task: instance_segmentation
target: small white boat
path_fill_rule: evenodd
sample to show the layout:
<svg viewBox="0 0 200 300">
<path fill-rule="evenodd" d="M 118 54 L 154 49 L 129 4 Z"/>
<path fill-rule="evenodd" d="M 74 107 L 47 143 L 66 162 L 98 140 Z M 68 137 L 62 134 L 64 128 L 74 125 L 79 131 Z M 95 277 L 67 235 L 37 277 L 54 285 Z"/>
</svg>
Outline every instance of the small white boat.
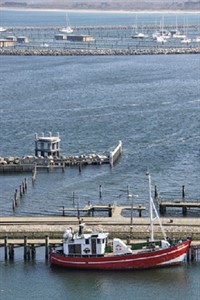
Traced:
<svg viewBox="0 0 200 300">
<path fill-rule="evenodd" d="M 149 37 L 148 36 L 148 35 L 143 33 L 143 27 L 142 25 L 142 30 L 140 33 L 138 30 L 137 19 L 137 15 L 136 17 L 136 22 L 135 31 L 132 37 L 133 38 L 134 38 L 138 39 L 136 38 L 141 39 Z"/>
<path fill-rule="evenodd" d="M 3 27 L 0 27 L 0 32 L 5 32 L 7 29 Z"/>
<path fill-rule="evenodd" d="M 200 40 L 200 37 L 195 37 L 197 38 L 193 39 L 193 42 L 198 42 L 199 44 Z"/>
<path fill-rule="evenodd" d="M 66 15 L 66 20 L 67 26 L 60 29 L 59 28 L 59 32 L 64 33 L 73 33 L 73 30 L 70 24 L 69 18 L 67 13 Z"/>
<path fill-rule="evenodd" d="M 42 43 L 41 46 L 42 47 L 46 48 L 49 47 L 49 44 L 45 43 Z"/>
<path fill-rule="evenodd" d="M 59 30 L 59 32 L 66 33 L 73 33 L 73 29 L 69 26 L 65 27 L 64 27 Z"/>
<path fill-rule="evenodd" d="M 187 38 L 182 39 L 181 42 L 182 43 L 187 44 L 191 43 L 191 39 L 186 37 Z"/>
<path fill-rule="evenodd" d="M 141 32 L 136 32 L 132 37 L 132 38 L 136 38 L 137 40 L 137 38 L 141 39 L 146 38 L 149 36 Z"/>
<path fill-rule="evenodd" d="M 173 34 L 173 38 L 181 39 L 183 39 L 181 40 L 186 39 L 186 35 L 185 34 L 177 33 L 175 34 Z"/>
<path fill-rule="evenodd" d="M 156 42 L 161 43 L 163 44 L 167 42 L 167 39 L 163 36 L 157 36 L 156 38 Z"/>
</svg>

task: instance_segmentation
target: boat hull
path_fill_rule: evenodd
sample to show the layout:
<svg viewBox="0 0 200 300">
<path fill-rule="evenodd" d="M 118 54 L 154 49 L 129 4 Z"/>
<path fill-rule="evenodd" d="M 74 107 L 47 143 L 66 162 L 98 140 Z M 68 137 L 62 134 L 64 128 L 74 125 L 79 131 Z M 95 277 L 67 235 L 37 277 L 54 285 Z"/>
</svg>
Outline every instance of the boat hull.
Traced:
<svg viewBox="0 0 200 300">
<path fill-rule="evenodd" d="M 112 270 L 145 269 L 163 267 L 171 266 L 179 264 L 183 262 L 192 241 L 188 240 L 175 246 L 166 249 L 156 250 L 149 252 L 141 252 L 136 254 L 118 255 L 112 255 L 97 257 L 84 257 L 66 256 L 60 253 L 54 252 L 50 252 L 50 261 L 52 265 L 60 266 L 65 268 L 86 269 L 93 269 Z"/>
</svg>

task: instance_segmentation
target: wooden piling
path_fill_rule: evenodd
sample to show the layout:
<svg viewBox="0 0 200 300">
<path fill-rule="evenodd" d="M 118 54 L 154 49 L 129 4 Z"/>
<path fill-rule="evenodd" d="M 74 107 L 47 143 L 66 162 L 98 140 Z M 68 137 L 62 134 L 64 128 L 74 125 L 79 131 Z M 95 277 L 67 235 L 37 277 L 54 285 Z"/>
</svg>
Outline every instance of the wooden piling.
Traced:
<svg viewBox="0 0 200 300">
<path fill-rule="evenodd" d="M 24 185 L 26 191 L 27 189 L 27 181 L 25 177 L 24 181 Z"/>
<path fill-rule="evenodd" d="M 27 236 L 24 236 L 24 260 L 28 259 L 27 258 L 27 245 L 28 247 L 27 240 Z"/>
<path fill-rule="evenodd" d="M 80 161 L 79 163 L 79 173 L 81 173 L 82 169 L 82 165 Z"/>
<path fill-rule="evenodd" d="M 18 191 L 16 188 L 14 196 L 15 208 L 18 204 Z"/>
<path fill-rule="evenodd" d="M 15 210 L 15 199 L 13 199 L 12 204 L 12 209 Z"/>
<path fill-rule="evenodd" d="M 185 198 L 185 186 L 183 184 L 182 189 L 182 197 L 184 201 Z"/>
<path fill-rule="evenodd" d="M 8 258 L 8 238 L 9 237 L 5 236 L 4 241 L 4 255 L 6 261 Z"/>
<path fill-rule="evenodd" d="M 36 249 L 34 244 L 32 244 L 30 248 L 31 254 L 31 258 L 34 259 L 36 255 Z"/>
<path fill-rule="evenodd" d="M 36 179 L 37 171 L 37 165 L 35 165 L 32 171 L 32 181 L 33 185 Z"/>
<path fill-rule="evenodd" d="M 102 196 L 102 187 L 103 186 L 99 185 L 99 197 L 101 200 Z"/>
<path fill-rule="evenodd" d="M 19 189 L 20 187 L 20 196 L 21 198 L 23 194 L 22 189 L 22 185 L 20 185 Z"/>
<path fill-rule="evenodd" d="M 112 217 L 112 207 L 110 203 L 109 205 L 108 208 L 109 206 L 108 211 L 108 216 L 111 217 Z"/>
<path fill-rule="evenodd" d="M 12 260 L 14 259 L 14 245 L 10 244 L 8 247 L 9 251 L 9 259 Z"/>
<path fill-rule="evenodd" d="M 156 201 L 158 198 L 158 190 L 156 184 L 155 187 L 155 196 L 154 194 Z"/>
<path fill-rule="evenodd" d="M 66 207 L 62 206 L 62 215 L 65 216 L 65 208 Z"/>
<path fill-rule="evenodd" d="M 47 260 L 49 256 L 49 238 L 48 234 L 45 238 L 45 259 Z"/>
<path fill-rule="evenodd" d="M 187 215 L 187 207 L 185 206 L 182 207 L 182 212 L 184 216 Z"/>
</svg>

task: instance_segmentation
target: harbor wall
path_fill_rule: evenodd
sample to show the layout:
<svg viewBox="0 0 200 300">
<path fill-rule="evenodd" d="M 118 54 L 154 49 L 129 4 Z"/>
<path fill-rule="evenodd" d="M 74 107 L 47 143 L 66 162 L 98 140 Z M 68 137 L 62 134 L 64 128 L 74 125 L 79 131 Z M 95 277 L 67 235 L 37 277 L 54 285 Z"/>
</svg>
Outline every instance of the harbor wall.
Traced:
<svg viewBox="0 0 200 300">
<path fill-rule="evenodd" d="M 26 49 L 0 49 L 0 55 L 5 55 L 28 56 L 97 56 L 120 55 L 118 56 L 125 55 L 159 55 L 188 54 L 200 54 L 200 47 L 184 48 L 162 48 L 144 49 L 146 50 L 140 49 L 121 49 L 123 50 L 117 49 L 32 49 L 31 47 Z"/>
</svg>

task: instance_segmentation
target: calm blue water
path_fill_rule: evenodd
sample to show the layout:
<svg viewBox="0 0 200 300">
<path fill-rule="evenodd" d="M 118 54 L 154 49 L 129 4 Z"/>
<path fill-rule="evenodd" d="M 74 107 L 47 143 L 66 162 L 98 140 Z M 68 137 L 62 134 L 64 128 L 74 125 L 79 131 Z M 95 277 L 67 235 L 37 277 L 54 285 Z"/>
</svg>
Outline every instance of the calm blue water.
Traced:
<svg viewBox="0 0 200 300">
<path fill-rule="evenodd" d="M 123 145 L 123 155 L 112 170 L 108 165 L 85 167 L 80 175 L 77 168 L 67 168 L 65 172 L 57 171 L 48 173 L 44 172 L 38 173 L 36 184 L 32 187 L 30 174 L 15 174 L 0 176 L 0 215 L 42 215 L 57 214 L 61 205 L 72 207 L 72 193 L 75 192 L 75 205 L 84 206 L 89 200 L 93 203 L 99 203 L 98 191 L 100 183 L 103 188 L 103 197 L 101 203 L 129 204 L 126 195 L 127 186 L 138 196 L 134 201 L 139 204 L 147 205 L 148 182 L 145 174 L 148 169 L 151 173 L 153 185 L 158 185 L 160 192 L 181 197 L 181 186 L 185 185 L 187 198 L 199 199 L 200 153 L 200 55 L 174 55 L 170 56 L 112 57 L 0 57 L 0 88 L 1 92 L 0 111 L 0 156 L 21 156 L 34 154 L 34 133 L 60 133 L 62 154 L 106 153 L 122 139 Z M 24 263 L 19 248 L 13 263 L 4 263 L 2 250 L 0 250 L 0 299 L 62 299 L 107 299 L 154 299 L 199 299 L 199 263 L 184 266 L 180 268 L 142 272 L 107 273 L 97 272 L 64 272 L 60 270 L 52 270 L 44 261 L 43 249 L 38 250 L 36 262 Z M 6 12 L 0 11 L 1 26 L 62 25 L 62 12 Z M 75 25 L 88 25 L 105 24 L 124 24 L 125 20 L 131 24 L 132 15 L 120 14 L 103 14 L 104 18 L 100 18 L 100 14 L 74 14 L 70 17 Z M 28 182 L 28 191 L 15 212 L 12 211 L 12 200 L 15 190 L 21 183 L 25 176 Z M 151 14 L 144 19 L 155 19 Z M 200 17 L 195 14 L 195 21 Z"/>
</svg>

